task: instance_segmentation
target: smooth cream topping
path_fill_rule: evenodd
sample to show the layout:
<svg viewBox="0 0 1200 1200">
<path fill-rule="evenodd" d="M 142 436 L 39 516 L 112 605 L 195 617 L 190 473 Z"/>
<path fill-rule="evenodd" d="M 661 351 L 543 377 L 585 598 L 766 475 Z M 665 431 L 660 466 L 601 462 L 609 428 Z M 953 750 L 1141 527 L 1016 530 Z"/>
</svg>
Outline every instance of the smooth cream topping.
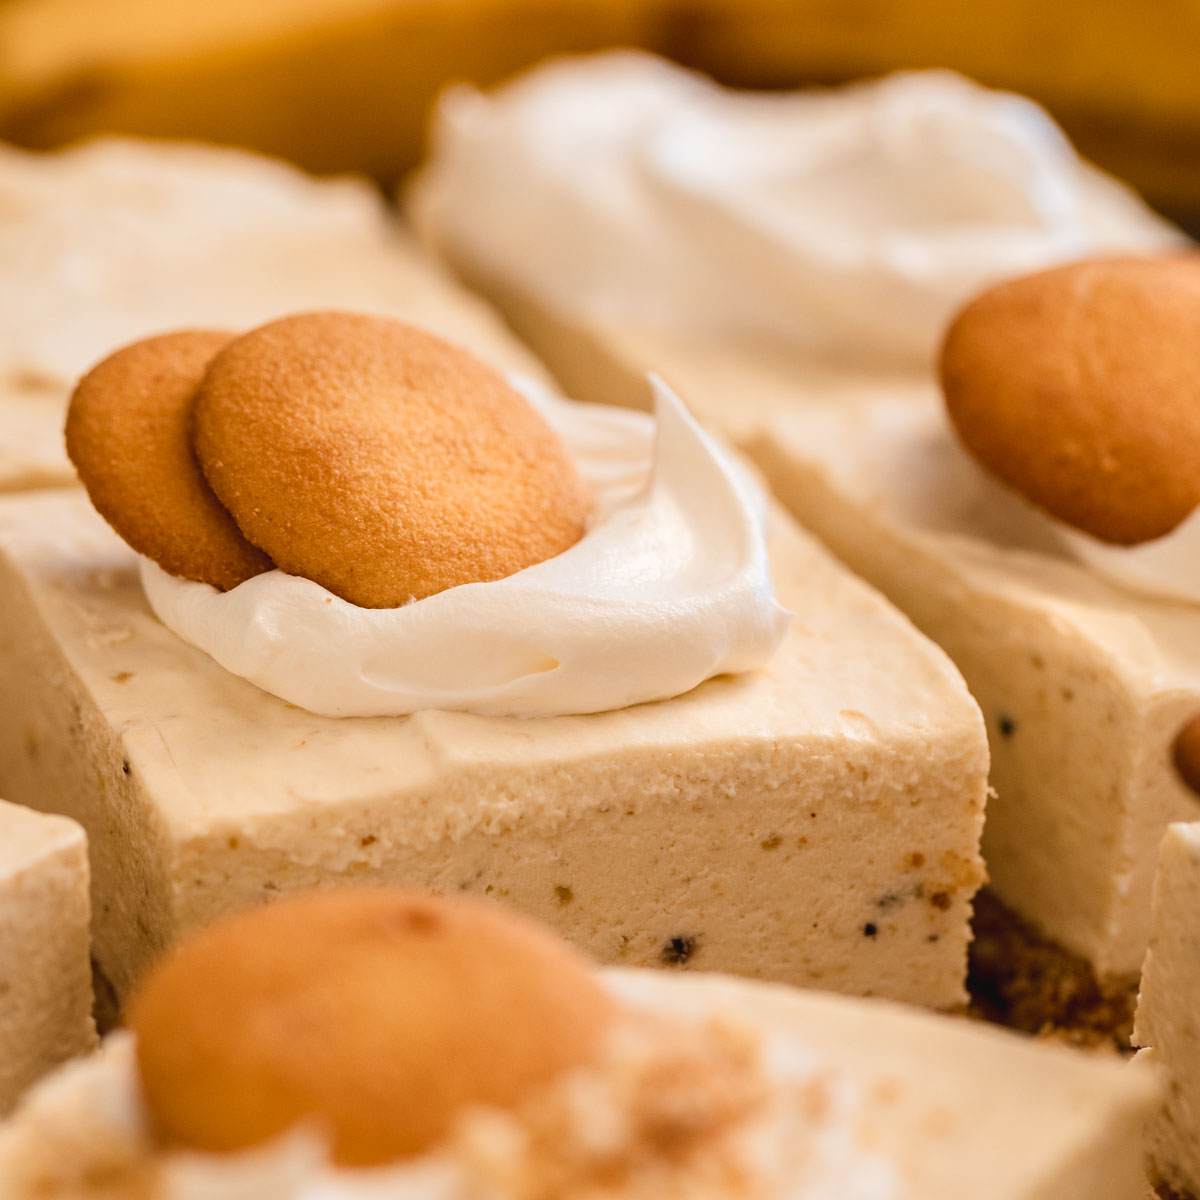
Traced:
<svg viewBox="0 0 1200 1200">
<path fill-rule="evenodd" d="M 717 674 L 748 671 L 764 666 L 784 639 L 790 616 L 776 601 L 765 540 L 763 498 L 745 472 L 699 427 L 671 391 L 656 381 L 656 422 L 642 414 L 566 401 L 527 380 L 512 380 L 555 430 L 597 496 L 592 526 L 579 542 L 562 554 L 495 582 L 465 584 L 395 609 L 364 609 L 348 603 L 309 580 L 272 570 L 223 593 L 205 584 L 174 578 L 144 559 L 141 576 L 150 605 L 166 626 L 237 675 L 306 710 L 332 716 L 402 715 L 431 708 L 510 716 L 543 716 L 597 712 L 679 695 Z"/>
<path fill-rule="evenodd" d="M 619 53 L 552 63 L 489 96 L 464 87 L 448 92 L 439 106 L 434 160 L 418 192 L 417 214 L 455 251 L 566 314 L 688 332 L 763 337 L 817 351 L 906 364 L 928 364 L 952 310 L 990 282 L 1066 259 L 1104 251 L 1148 249 L 1178 244 L 1178 233 L 1154 216 L 1128 189 L 1081 161 L 1047 114 L 1029 99 L 985 89 L 946 72 L 907 73 L 834 91 L 771 95 L 731 92 L 649 55 Z"/>
</svg>

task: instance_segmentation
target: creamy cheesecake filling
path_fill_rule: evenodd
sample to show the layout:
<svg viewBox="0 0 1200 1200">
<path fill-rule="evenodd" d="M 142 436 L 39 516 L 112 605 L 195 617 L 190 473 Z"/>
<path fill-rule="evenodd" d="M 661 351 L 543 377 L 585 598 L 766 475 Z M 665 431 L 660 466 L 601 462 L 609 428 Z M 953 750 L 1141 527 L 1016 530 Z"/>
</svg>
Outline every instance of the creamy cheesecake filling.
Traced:
<svg viewBox="0 0 1200 1200">
<path fill-rule="evenodd" d="M 63 451 L 62 420 L 66 396 L 81 372 L 120 345 L 165 329 L 207 327 L 246 328 L 297 309 L 340 307 L 402 315 L 467 345 L 504 368 L 536 375 L 540 366 L 518 348 L 484 306 L 472 304 L 435 269 L 418 258 L 375 188 L 360 179 L 315 179 L 284 163 L 237 150 L 196 144 L 105 138 L 48 154 L 0 147 L 0 348 L 0 491 L 71 483 L 74 474 Z"/>
<path fill-rule="evenodd" d="M 913 72 L 830 92 L 770 95 L 731 92 L 651 56 L 623 53 L 553 63 L 490 95 L 459 88 L 444 96 L 437 118 L 435 156 L 418 190 L 418 218 L 475 267 L 521 287 L 563 314 L 692 334 L 765 339 L 805 350 L 904 367 L 928 365 L 950 313 L 979 288 L 998 279 L 1090 253 L 1177 246 L 1181 237 L 1120 184 L 1080 160 L 1048 115 L 1030 100 L 982 88 L 946 72 Z"/>
<path fill-rule="evenodd" d="M 13 1200 L 67 1193 L 79 1200 L 132 1196 L 169 1200 L 507 1200 L 534 1200 L 569 1195 L 658 1200 L 665 1196 L 720 1197 L 725 1200 L 893 1200 L 909 1194 L 896 1163 L 872 1144 L 866 1099 L 853 1076 L 801 1041 L 755 1030 L 730 1015 L 678 1021 L 632 1013 L 618 1026 L 598 1064 L 560 1079 L 512 1112 L 483 1108 L 466 1110 L 448 1141 L 435 1151 L 394 1167 L 342 1169 L 330 1164 L 319 1128 L 299 1128 L 261 1149 L 225 1155 L 172 1151 L 159 1144 L 149 1125 L 137 1081 L 136 1044 L 131 1033 L 115 1033 L 96 1056 L 69 1068 L 42 1086 L 0 1138 L 0 1183 Z"/>
<path fill-rule="evenodd" d="M 55 1066 L 95 1047 L 89 955 L 89 877 L 86 836 L 77 824 L 61 816 L 46 814 L 0 800 L 0 1115 L 7 1115 L 27 1088 Z"/>
<path fill-rule="evenodd" d="M 175 578 L 143 558 L 142 579 L 150 605 L 165 625 L 234 673 L 311 712 L 332 716 L 405 715 L 429 708 L 521 717 L 593 713 L 683 694 L 714 675 L 751 671 L 768 663 L 785 636 L 791 615 L 776 601 L 764 531 L 766 503 L 756 483 L 692 418 L 666 385 L 656 382 L 657 419 L 609 408 L 571 403 L 529 380 L 513 381 L 558 434 L 596 496 L 592 526 L 575 547 L 500 580 L 460 585 L 394 609 L 364 609 L 335 596 L 313 581 L 276 570 L 259 575 L 224 593 L 207 584 Z"/>
<path fill-rule="evenodd" d="M 398 287 L 388 274 L 396 251 L 394 229 L 374 190 L 350 178 L 318 182 L 287 164 L 240 151 L 190 145 L 106 139 L 54 154 L 34 154 L 6 146 L 0 152 L 0 258 L 6 265 L 0 284 L 0 376 L 49 389 L 69 389 L 86 369 L 117 347 L 153 332 L 182 327 L 249 327 L 277 314 L 309 308 L 362 307 L 374 298 L 381 308 L 396 300 Z"/>
<path fill-rule="evenodd" d="M 1139 970 L 1149 931 L 1150 894 L 1157 844 L 1168 821 L 1196 818 L 1196 801 L 1172 766 L 1172 744 L 1181 725 L 1196 713 L 1200 683 L 1196 607 L 1130 589 L 1075 561 L 1054 522 L 984 473 L 957 445 L 930 389 L 925 403 L 884 399 L 852 409 L 830 406 L 788 415 L 759 444 L 755 454 L 783 499 L 860 571 L 887 592 L 956 659 L 989 719 L 997 800 L 990 805 L 983 844 L 998 895 L 1049 938 L 1087 960 L 1102 986 L 1123 982 Z"/>
</svg>

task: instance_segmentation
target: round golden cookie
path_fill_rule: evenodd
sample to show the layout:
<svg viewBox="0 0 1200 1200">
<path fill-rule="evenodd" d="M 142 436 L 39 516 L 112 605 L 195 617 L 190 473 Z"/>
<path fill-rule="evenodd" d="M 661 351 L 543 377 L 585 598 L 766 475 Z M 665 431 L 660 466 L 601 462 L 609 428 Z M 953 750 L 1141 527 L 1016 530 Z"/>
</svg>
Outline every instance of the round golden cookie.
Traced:
<svg viewBox="0 0 1200 1200">
<path fill-rule="evenodd" d="M 1133 544 L 1165 535 L 1189 515 L 1200 498 L 1200 254 L 1156 258 L 1099 260 L 1068 265 L 1001 284 L 982 294 L 959 313 L 948 331 L 941 353 L 941 380 L 949 415 L 967 449 L 986 468 L 1050 514 L 1108 542 Z"/>
<path fill-rule="evenodd" d="M 363 889 L 302 896 L 238 914 L 202 932 L 170 953 L 141 988 L 129 1010 L 145 1101 L 156 1131 L 170 1143 L 203 1151 L 232 1151 L 260 1144 L 308 1117 L 329 1135 L 335 1160 L 344 1166 L 381 1164 L 420 1153 L 446 1135 L 465 1104 L 512 1107 L 538 1086 L 596 1058 L 617 1006 L 581 955 L 540 928 L 484 903 L 393 889 Z"/>
<path fill-rule="evenodd" d="M 499 579 L 569 549 L 584 532 L 590 497 L 557 436 L 519 393 L 472 355 L 420 329 L 383 317 L 332 312 L 296 315 L 267 325 L 236 340 L 214 360 L 195 406 L 194 443 L 203 472 L 246 536 L 285 571 L 314 580 L 345 599 L 364 607 L 395 607 L 456 585 Z"/>
<path fill-rule="evenodd" d="M 267 556 L 247 542 L 205 481 L 190 444 L 191 403 L 209 362 L 235 336 L 225 331 L 196 330 L 178 332 L 143 340 L 118 351 L 89 371 L 77 385 L 69 406 L 66 424 L 66 448 L 95 508 L 133 549 L 153 560 L 172 575 L 208 583 L 225 590 L 272 567 Z"/>
</svg>

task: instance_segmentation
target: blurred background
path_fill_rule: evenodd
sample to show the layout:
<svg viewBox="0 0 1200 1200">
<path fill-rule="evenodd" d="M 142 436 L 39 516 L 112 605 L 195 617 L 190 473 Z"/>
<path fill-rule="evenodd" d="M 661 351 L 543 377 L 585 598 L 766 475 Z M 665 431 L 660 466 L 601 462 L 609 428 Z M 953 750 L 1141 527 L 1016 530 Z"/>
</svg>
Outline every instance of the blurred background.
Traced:
<svg viewBox="0 0 1200 1200">
<path fill-rule="evenodd" d="M 1045 104 L 1086 156 L 1133 183 L 1160 210 L 1200 232 L 1200 0 L 699 0 L 0 0 L 0 137 L 33 148 L 49 148 L 98 132 L 191 137 L 252 147 L 291 159 L 315 172 L 361 170 L 389 186 L 420 157 L 429 105 L 442 86 L 459 78 L 489 84 L 552 53 L 628 45 L 648 46 L 731 84 L 773 88 L 844 81 L 903 67 L 953 67 L 986 84 L 1022 91 Z"/>
</svg>

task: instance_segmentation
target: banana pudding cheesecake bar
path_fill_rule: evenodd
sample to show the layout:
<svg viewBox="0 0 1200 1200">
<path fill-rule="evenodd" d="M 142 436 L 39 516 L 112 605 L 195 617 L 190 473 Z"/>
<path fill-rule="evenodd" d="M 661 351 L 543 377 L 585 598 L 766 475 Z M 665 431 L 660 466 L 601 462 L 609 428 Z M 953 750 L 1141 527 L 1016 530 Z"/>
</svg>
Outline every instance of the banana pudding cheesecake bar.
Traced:
<svg viewBox="0 0 1200 1200">
<path fill-rule="evenodd" d="M 542 1200 L 568 1198 L 739 1200 L 953 1200 L 1138 1200 L 1143 1194 L 1139 1131 L 1157 1091 L 1155 1073 L 882 1002 L 825 995 L 718 976 L 595 969 L 584 957 L 531 924 L 477 900 L 369 888 L 287 898 L 273 907 L 236 914 L 180 944 L 143 982 L 130 1008 L 130 1028 L 111 1036 L 100 1053 L 47 1079 L 0 1131 L 0 1186 L 8 1200 L 325 1200 Z"/>
<path fill-rule="evenodd" d="M 950 1008 L 961 1007 L 971 900 L 983 877 L 978 848 L 988 768 L 983 720 L 949 659 L 765 499 L 757 483 L 660 383 L 656 417 L 565 400 L 530 378 L 500 375 L 467 351 L 418 327 L 375 315 L 321 311 L 284 318 L 243 334 L 226 329 L 181 330 L 124 347 L 86 375 L 72 397 L 66 444 L 88 490 L 27 493 L 0 502 L 0 788 L 25 803 L 74 815 L 90 831 L 95 909 L 94 956 L 120 1001 L 178 936 L 227 912 L 293 891 L 350 881 L 396 883 L 490 895 L 541 918 L 607 963 L 714 969 Z"/>
<path fill-rule="evenodd" d="M 0 800 L 0 1113 L 8 1113 L 31 1083 L 62 1062 L 94 1048 L 96 1042 L 89 949 L 89 909 L 87 848 L 83 829 L 63 816 L 46 815 Z"/>
<path fill-rule="evenodd" d="M 784 504 L 951 654 L 986 715 L 992 750 L 992 788 L 983 846 L 991 881 L 977 924 L 977 995 L 991 1013 L 1029 1030 L 1054 1026 L 1080 1038 L 1127 1036 L 1147 932 L 1156 849 L 1167 823 L 1200 814 L 1170 760 L 1175 733 L 1200 707 L 1195 589 L 1154 585 L 1121 564 L 1152 552 L 1116 549 L 1031 504 L 1020 463 L 1071 490 L 1090 474 L 1093 492 L 1108 485 L 1111 455 L 1093 434 L 1121 430 L 1148 445 L 1143 474 L 1190 454 L 1196 437 L 1173 426 L 1195 374 L 1196 293 L 1182 237 L 1120 185 L 1079 160 L 1051 121 L 1031 103 L 939 73 L 903 75 L 846 89 L 787 97 L 736 95 L 641 55 L 555 63 L 490 96 L 459 90 L 444 100 L 434 156 L 414 191 L 413 212 L 432 244 L 500 306 L 568 388 L 583 394 L 589 380 L 633 406 L 645 402 L 641 373 L 651 361 L 703 419 L 745 447 Z M 1164 267 L 1067 272 L 969 320 L 978 344 L 958 370 L 956 396 L 973 395 L 977 442 L 966 451 L 945 412 L 934 374 L 940 342 L 956 310 L 988 285 L 1072 258 L 1162 252 Z M 977 449 L 1002 437 L 1012 475 Z M 1188 508 L 1178 495 L 1169 522 L 1136 537 L 1162 535 Z M 500 234 L 547 229 L 543 242 Z M 1151 492 L 1120 501 L 1135 512 Z"/>
</svg>

